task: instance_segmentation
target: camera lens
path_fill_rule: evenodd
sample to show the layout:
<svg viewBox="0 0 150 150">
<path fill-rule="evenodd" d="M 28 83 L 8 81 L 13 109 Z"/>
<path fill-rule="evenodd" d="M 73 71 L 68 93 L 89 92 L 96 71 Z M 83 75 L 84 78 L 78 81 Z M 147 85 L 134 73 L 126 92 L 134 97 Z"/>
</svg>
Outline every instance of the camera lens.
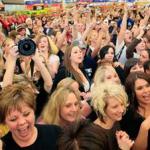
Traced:
<svg viewBox="0 0 150 150">
<path fill-rule="evenodd" d="M 25 56 L 29 56 L 35 53 L 36 47 L 36 45 L 34 41 L 30 39 L 26 38 L 27 39 L 20 40 L 18 43 L 18 50 L 20 54 Z"/>
</svg>

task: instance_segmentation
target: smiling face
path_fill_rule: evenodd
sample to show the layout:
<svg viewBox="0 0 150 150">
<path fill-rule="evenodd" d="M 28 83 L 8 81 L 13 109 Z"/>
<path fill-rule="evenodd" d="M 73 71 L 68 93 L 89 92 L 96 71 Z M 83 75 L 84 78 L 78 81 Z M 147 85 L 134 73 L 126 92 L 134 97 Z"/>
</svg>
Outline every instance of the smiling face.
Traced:
<svg viewBox="0 0 150 150">
<path fill-rule="evenodd" d="M 144 69 L 142 64 L 137 63 L 136 65 L 135 63 L 135 65 L 131 67 L 130 72 L 136 72 L 141 71 L 139 72 L 144 72 Z"/>
<path fill-rule="evenodd" d="M 115 97 L 109 97 L 107 100 L 107 106 L 105 110 L 106 116 L 107 114 L 107 119 L 108 119 L 113 122 L 120 121 L 122 118 L 123 114 L 125 110 L 125 107 L 121 101 L 120 101 Z"/>
<path fill-rule="evenodd" d="M 38 45 L 38 49 L 42 52 L 43 52 L 47 51 L 48 53 L 49 45 L 47 37 L 42 37 L 39 41 Z"/>
<path fill-rule="evenodd" d="M 76 121 L 79 114 L 80 107 L 79 105 L 79 101 L 75 95 L 74 93 L 70 93 L 68 96 L 66 101 L 62 107 L 61 106 L 60 113 L 60 117 L 61 121 L 63 124 L 70 123 Z"/>
<path fill-rule="evenodd" d="M 7 125 L 11 132 L 14 139 L 19 142 L 19 141 L 26 142 L 31 141 L 29 140 L 33 137 L 34 131 L 34 126 L 35 120 L 34 113 L 33 109 L 32 109 L 24 103 L 22 104 L 20 104 L 20 109 L 15 109 L 15 108 L 10 110 L 10 113 L 7 114 L 5 120 L 6 125 Z"/>
<path fill-rule="evenodd" d="M 109 61 L 112 62 L 113 62 L 114 55 L 114 51 L 113 48 L 109 48 L 107 53 L 104 58 Z"/>
<path fill-rule="evenodd" d="M 78 64 L 82 63 L 83 59 L 83 54 L 81 49 L 77 46 L 75 46 L 74 48 L 73 46 L 70 57 L 71 64 Z"/>
<path fill-rule="evenodd" d="M 142 53 L 140 52 L 146 49 L 146 44 L 144 40 L 142 39 L 140 43 L 138 45 L 137 43 L 136 50 L 138 54 Z"/>
<path fill-rule="evenodd" d="M 137 99 L 139 104 L 144 105 L 150 104 L 150 85 L 146 80 L 142 79 L 137 79 L 135 82 L 135 87 L 134 88 Z"/>
</svg>

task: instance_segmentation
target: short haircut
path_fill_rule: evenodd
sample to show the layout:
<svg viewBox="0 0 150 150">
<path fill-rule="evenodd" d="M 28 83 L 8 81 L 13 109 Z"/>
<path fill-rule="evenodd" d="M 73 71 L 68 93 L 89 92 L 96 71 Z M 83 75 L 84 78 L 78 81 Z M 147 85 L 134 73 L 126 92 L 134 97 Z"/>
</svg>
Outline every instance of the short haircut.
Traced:
<svg viewBox="0 0 150 150">
<path fill-rule="evenodd" d="M 20 111 L 21 107 L 20 105 L 23 103 L 24 103 L 34 110 L 35 112 L 36 106 L 36 96 L 33 91 L 28 85 L 22 84 L 12 84 L 14 85 L 10 85 L 6 87 L 1 91 L 0 98 L 0 123 L 5 123 L 5 119 L 7 115 L 12 109 L 16 109 Z"/>
<path fill-rule="evenodd" d="M 107 107 L 107 99 L 111 97 L 112 99 L 112 97 L 121 102 L 123 105 L 126 111 L 126 107 L 128 106 L 128 98 L 123 86 L 119 84 L 111 84 L 107 82 L 106 83 L 102 83 L 98 86 L 94 88 L 92 88 L 92 98 L 93 98 L 91 102 L 92 105 L 94 109 L 101 121 L 104 121 L 104 117 L 108 115 L 105 112 L 105 111 Z"/>
<path fill-rule="evenodd" d="M 106 54 L 107 54 L 109 49 L 112 48 L 114 52 L 114 60 L 115 58 L 115 48 L 114 47 L 110 45 L 107 45 L 103 47 L 100 49 L 99 55 L 100 59 L 104 59 Z"/>
</svg>

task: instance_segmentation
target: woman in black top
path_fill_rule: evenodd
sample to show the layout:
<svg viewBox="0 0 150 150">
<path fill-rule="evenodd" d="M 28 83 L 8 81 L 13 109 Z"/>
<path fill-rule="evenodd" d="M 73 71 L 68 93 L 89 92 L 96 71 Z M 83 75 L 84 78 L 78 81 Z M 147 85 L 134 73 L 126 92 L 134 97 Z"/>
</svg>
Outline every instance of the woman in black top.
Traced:
<svg viewBox="0 0 150 150">
<path fill-rule="evenodd" d="M 35 125 L 35 117 L 34 113 L 35 111 L 36 97 L 33 91 L 29 86 L 30 85 L 20 84 L 12 84 L 14 85 L 4 88 L 0 96 L 0 122 L 6 124 L 8 127 L 10 131 L 2 138 L 2 141 L 4 145 L 4 149 L 7 150 L 19 150 L 23 149 L 32 150 L 47 150 L 49 149 L 53 150 L 57 149 L 56 147 L 56 143 L 58 136 L 60 132 L 60 128 L 56 126 Z"/>
<path fill-rule="evenodd" d="M 129 107 L 126 113 L 121 122 L 122 130 L 125 130 L 135 142 L 133 149 L 134 150 L 149 150 L 150 148 L 150 124 L 150 80 L 150 76 L 142 72 L 131 72 L 127 78 L 125 86 L 127 94 L 128 94 L 130 103 Z"/>
<path fill-rule="evenodd" d="M 53 84 L 52 92 L 55 89 L 59 81 L 65 78 L 66 77 L 70 77 L 74 79 L 78 82 L 80 86 L 79 87 L 81 91 L 85 92 L 89 91 L 90 87 L 90 85 L 85 72 L 83 70 L 81 64 L 82 66 L 83 58 L 83 54 L 81 49 L 77 46 L 74 46 L 72 45 L 67 48 L 69 49 L 66 49 L 64 59 L 64 66 L 60 68 L 56 76 L 55 77 Z"/>
<path fill-rule="evenodd" d="M 124 83 L 125 77 L 124 79 L 124 74 L 123 65 L 119 62 L 116 60 L 115 52 L 115 48 L 114 47 L 110 45 L 107 45 L 101 48 L 99 53 L 99 57 L 101 61 L 107 61 L 113 63 L 113 65 L 121 81 L 121 83 Z"/>
</svg>

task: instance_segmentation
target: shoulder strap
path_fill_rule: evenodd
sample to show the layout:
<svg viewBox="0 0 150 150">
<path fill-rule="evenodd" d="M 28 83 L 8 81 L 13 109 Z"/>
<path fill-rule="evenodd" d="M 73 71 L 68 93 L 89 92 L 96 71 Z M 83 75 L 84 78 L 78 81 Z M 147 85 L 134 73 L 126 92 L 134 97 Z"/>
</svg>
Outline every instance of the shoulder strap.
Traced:
<svg viewBox="0 0 150 150">
<path fill-rule="evenodd" d="M 123 50 L 125 46 L 125 43 L 119 52 L 116 56 L 117 60 L 119 60 L 122 54 Z"/>
<path fill-rule="evenodd" d="M 32 59 L 30 63 L 31 73 L 31 80 L 33 78 L 34 66 L 34 61 Z"/>
</svg>

